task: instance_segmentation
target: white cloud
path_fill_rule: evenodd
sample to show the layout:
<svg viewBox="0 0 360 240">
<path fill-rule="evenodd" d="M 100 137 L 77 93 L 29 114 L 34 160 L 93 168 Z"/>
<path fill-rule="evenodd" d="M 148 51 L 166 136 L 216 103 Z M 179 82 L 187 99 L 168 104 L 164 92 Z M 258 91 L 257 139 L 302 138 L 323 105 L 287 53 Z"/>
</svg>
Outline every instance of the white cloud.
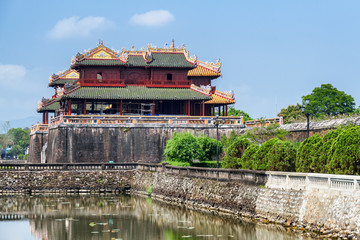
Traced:
<svg viewBox="0 0 360 240">
<path fill-rule="evenodd" d="M 57 22 L 53 29 L 50 30 L 47 34 L 48 37 L 55 39 L 59 39 L 73 37 L 85 37 L 91 35 L 92 32 L 101 29 L 105 29 L 113 26 L 114 24 L 110 21 L 107 20 L 103 17 L 94 17 L 90 16 L 81 19 L 79 16 L 73 16 L 75 17 L 65 18 Z"/>
<path fill-rule="evenodd" d="M 134 23 L 135 24 L 149 26 L 159 26 L 164 25 L 169 22 L 173 21 L 175 18 L 173 14 L 166 10 L 154 10 L 141 14 L 136 14 L 131 17 L 130 22 Z"/>
<path fill-rule="evenodd" d="M 0 86 L 1 86 L 6 89 L 7 88 L 16 88 L 20 86 L 18 85 L 24 83 L 25 77 L 27 70 L 24 66 L 20 65 L 2 64 L 0 64 Z"/>
</svg>

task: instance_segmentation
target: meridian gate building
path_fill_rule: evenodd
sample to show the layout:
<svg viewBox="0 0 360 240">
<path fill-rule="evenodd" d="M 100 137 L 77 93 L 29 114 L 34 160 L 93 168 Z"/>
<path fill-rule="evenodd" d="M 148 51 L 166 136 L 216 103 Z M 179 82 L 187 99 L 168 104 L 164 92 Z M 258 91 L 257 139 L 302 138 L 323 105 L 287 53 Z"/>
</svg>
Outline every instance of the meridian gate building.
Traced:
<svg viewBox="0 0 360 240">
<path fill-rule="evenodd" d="M 205 135 L 216 138 L 224 134 L 229 134 L 232 130 L 247 126 L 254 123 L 244 122 L 242 117 L 227 117 L 228 106 L 235 103 L 233 92 L 227 93 L 218 91 L 212 82 L 221 76 L 220 68 L 221 62 L 210 63 L 199 61 L 195 56 L 191 57 L 185 47 L 175 48 L 173 41 L 170 47 L 158 48 L 150 46 L 142 50 L 126 50 L 118 51 L 105 47 L 100 40 L 96 48 L 76 54 L 72 59 L 70 68 L 62 73 L 52 75 L 49 80 L 49 86 L 55 89 L 54 95 L 48 99 L 44 98 L 39 102 L 37 111 L 43 114 L 42 124 L 38 124 L 32 127 L 30 142 L 28 163 L 72 163 L 111 162 L 115 163 L 124 162 L 160 162 L 163 158 L 163 151 L 167 141 L 176 132 L 182 132 L 189 131 L 197 135 Z M 217 119 L 221 119 L 221 125 L 216 124 Z M 219 136 L 215 126 L 219 126 Z"/>
<path fill-rule="evenodd" d="M 205 63 L 200 61 L 195 57 L 190 57 L 188 51 L 184 48 L 174 48 L 174 41 L 171 47 L 165 48 L 159 48 L 149 47 L 145 50 L 116 51 L 105 47 L 100 40 L 97 47 L 82 54 L 79 53 L 72 59 L 70 69 L 59 74 L 53 74 L 49 80 L 49 86 L 55 88 L 55 94 L 49 99 L 43 98 L 38 105 L 38 112 L 43 113 L 43 124 L 49 124 L 49 113 L 53 113 L 54 117 L 65 115 L 93 115 L 148 116 L 215 116 L 216 111 L 221 116 L 227 116 L 228 104 L 235 104 L 234 94 L 217 91 L 211 81 L 221 76 L 220 68 L 222 63 Z"/>
</svg>

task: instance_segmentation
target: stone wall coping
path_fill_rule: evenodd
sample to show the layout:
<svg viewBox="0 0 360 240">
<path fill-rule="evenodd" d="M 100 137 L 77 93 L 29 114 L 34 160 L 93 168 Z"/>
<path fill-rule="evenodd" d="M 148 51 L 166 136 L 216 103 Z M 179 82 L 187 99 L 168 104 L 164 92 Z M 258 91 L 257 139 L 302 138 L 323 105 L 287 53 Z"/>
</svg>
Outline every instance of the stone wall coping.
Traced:
<svg viewBox="0 0 360 240">
<path fill-rule="evenodd" d="M 159 164 L 149 163 L 133 163 L 64 163 L 44 164 L 22 163 L 0 163 L 0 171 L 91 171 L 114 170 L 141 170 L 157 172 L 165 172 L 171 174 L 182 175 L 180 176 L 230 181 L 243 181 L 259 185 L 266 184 L 267 188 L 288 189 L 300 190 L 313 189 L 330 189 L 360 194 L 360 176 L 311 173 L 277 172 L 273 171 L 257 171 L 242 169 L 223 169 L 195 167 L 187 167 L 171 166 L 166 163 Z"/>
</svg>

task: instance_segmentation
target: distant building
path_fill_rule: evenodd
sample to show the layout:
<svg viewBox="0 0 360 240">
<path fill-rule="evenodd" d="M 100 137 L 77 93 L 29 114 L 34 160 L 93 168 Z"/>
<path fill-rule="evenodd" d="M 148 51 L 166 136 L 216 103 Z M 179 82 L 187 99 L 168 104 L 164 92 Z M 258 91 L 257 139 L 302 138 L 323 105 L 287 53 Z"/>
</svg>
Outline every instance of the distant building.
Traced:
<svg viewBox="0 0 360 240">
<path fill-rule="evenodd" d="M 97 47 L 81 54 L 79 53 L 72 59 L 70 68 L 59 74 L 53 74 L 49 80 L 49 86 L 55 88 L 55 94 L 49 99 L 44 98 L 39 102 L 37 111 L 43 114 L 43 124 L 49 124 L 49 112 L 55 116 L 64 115 L 86 115 L 93 114 L 165 116 L 170 115 L 199 116 L 214 116 L 216 111 L 222 116 L 227 116 L 228 105 L 236 102 L 233 94 L 217 91 L 211 81 L 221 76 L 221 62 L 205 63 L 200 61 L 195 57 L 191 57 L 185 47 L 175 48 L 173 42 L 171 47 L 161 48 L 149 47 L 143 50 L 117 51 L 107 48 L 100 40 Z"/>
</svg>

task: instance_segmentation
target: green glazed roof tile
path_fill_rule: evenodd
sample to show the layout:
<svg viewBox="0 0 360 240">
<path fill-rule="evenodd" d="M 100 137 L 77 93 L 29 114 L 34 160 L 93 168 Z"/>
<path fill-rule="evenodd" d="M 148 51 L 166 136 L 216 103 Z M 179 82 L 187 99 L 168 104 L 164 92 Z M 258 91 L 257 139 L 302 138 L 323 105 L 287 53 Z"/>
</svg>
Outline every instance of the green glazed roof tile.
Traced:
<svg viewBox="0 0 360 240">
<path fill-rule="evenodd" d="M 59 109 L 60 107 L 60 106 L 59 102 L 55 102 L 45 107 L 43 107 L 37 110 L 37 112 L 42 112 L 47 111 L 54 112 L 54 111 Z"/>
<path fill-rule="evenodd" d="M 63 98 L 80 99 L 113 99 L 122 100 L 120 99 L 129 100 L 208 100 L 212 99 L 212 97 L 200 93 L 188 88 L 150 88 L 142 86 L 128 86 L 126 87 L 81 87 L 73 92 L 63 96 Z"/>
<path fill-rule="evenodd" d="M 187 61 L 185 55 L 182 53 L 153 53 L 151 62 L 147 63 L 141 55 L 128 55 L 128 62 L 124 62 L 117 60 L 110 60 L 112 59 L 107 60 L 87 59 L 77 62 L 71 68 L 82 65 L 83 66 L 118 66 L 141 67 L 162 67 L 185 68 L 192 68 L 196 67 L 195 64 L 191 63 Z"/>
<path fill-rule="evenodd" d="M 49 84 L 50 88 L 52 86 L 61 85 L 65 85 L 67 83 L 72 83 L 72 84 L 76 82 L 78 80 L 74 79 L 66 79 L 68 80 L 64 79 L 60 79 L 55 81 L 54 81 L 50 83 Z"/>
</svg>

